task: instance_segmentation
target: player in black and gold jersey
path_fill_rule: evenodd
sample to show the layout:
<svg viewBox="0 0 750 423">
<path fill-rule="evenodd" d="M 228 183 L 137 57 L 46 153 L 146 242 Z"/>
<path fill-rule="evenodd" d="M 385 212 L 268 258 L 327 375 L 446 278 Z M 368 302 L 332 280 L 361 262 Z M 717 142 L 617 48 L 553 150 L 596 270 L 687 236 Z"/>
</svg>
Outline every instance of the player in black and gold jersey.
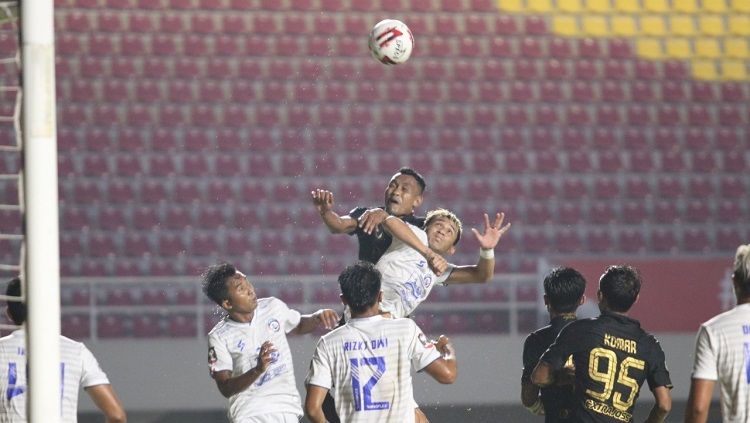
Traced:
<svg viewBox="0 0 750 423">
<path fill-rule="evenodd" d="M 575 381 L 576 403 L 574 410 L 574 421 L 584 423 L 628 423 L 633 421 L 632 413 L 643 382 L 647 380 L 656 402 L 647 419 L 647 423 L 662 423 L 671 409 L 671 381 L 666 366 L 664 352 L 656 339 L 641 328 L 639 322 L 626 315 L 637 299 L 641 285 L 641 279 L 636 269 L 628 266 L 610 266 L 600 278 L 598 296 L 601 314 L 598 318 L 578 320 L 567 325 L 560 333 L 554 344 L 544 353 L 532 374 L 532 382 L 543 387 L 553 384 L 555 372 L 563 367 L 568 357 L 572 354 L 575 368 Z"/>
<path fill-rule="evenodd" d="M 573 422 L 572 410 L 575 400 L 572 382 L 562 383 L 559 373 L 555 384 L 541 389 L 537 386 L 531 383 L 531 374 L 541 356 L 555 340 L 559 332 L 568 324 L 576 320 L 576 310 L 584 302 L 586 282 L 585 278 L 576 270 L 568 267 L 560 267 L 552 270 L 544 279 L 544 300 L 550 315 L 550 324 L 531 333 L 525 340 L 523 352 L 523 365 L 521 398 L 524 406 L 531 412 L 538 415 L 545 414 L 545 423 L 556 423 Z M 569 370 L 564 368 L 560 372 Z"/>
</svg>

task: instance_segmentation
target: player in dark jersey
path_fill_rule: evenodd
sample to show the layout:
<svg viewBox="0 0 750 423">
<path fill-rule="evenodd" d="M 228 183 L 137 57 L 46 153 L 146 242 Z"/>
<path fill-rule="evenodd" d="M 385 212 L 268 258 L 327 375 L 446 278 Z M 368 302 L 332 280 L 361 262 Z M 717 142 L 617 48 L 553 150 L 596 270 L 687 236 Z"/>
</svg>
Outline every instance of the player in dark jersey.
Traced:
<svg viewBox="0 0 750 423">
<path fill-rule="evenodd" d="M 584 295 L 586 284 L 585 278 L 576 270 L 568 267 L 560 267 L 552 270 L 544 279 L 544 300 L 551 318 L 550 324 L 531 333 L 524 342 L 523 357 L 522 389 L 521 396 L 523 405 L 534 414 L 545 414 L 545 423 L 556 423 L 573 422 L 572 410 L 575 402 L 572 380 L 568 377 L 567 383 L 562 383 L 565 376 L 558 374 L 556 378 L 556 383 L 541 389 L 531 382 L 531 373 L 542 355 L 554 341 L 560 331 L 568 324 L 576 319 L 576 310 L 586 300 Z M 560 370 L 560 372 L 568 372 L 573 369 L 569 367 Z"/>
<path fill-rule="evenodd" d="M 398 216 L 406 222 L 421 228 L 424 226 L 424 217 L 414 217 L 414 210 L 421 205 L 426 184 L 424 178 L 416 171 L 407 167 L 403 167 L 391 178 L 384 194 L 384 206 L 375 208 L 359 207 L 354 208 L 348 215 L 339 215 L 333 211 L 334 201 L 333 193 L 327 190 L 317 189 L 311 192 L 312 200 L 324 223 L 332 233 L 337 234 L 344 233 L 358 236 L 358 258 L 375 264 L 392 243 L 392 236 L 379 227 L 389 215 Z M 327 395 L 323 407 L 326 418 L 332 423 L 339 423 L 332 397 Z M 340 325 L 345 324 L 342 317 Z M 419 410 L 417 416 L 423 416 Z"/>
<path fill-rule="evenodd" d="M 424 178 L 412 168 L 403 167 L 390 180 L 385 192 L 383 207 L 374 208 L 360 207 L 355 208 L 347 215 L 339 215 L 333 211 L 334 200 L 333 193 L 327 190 L 317 189 L 311 192 L 313 202 L 321 216 L 323 221 L 332 233 L 345 233 L 357 236 L 359 245 L 358 259 L 375 264 L 391 244 L 392 237 L 379 228 L 380 224 L 390 215 L 401 217 L 404 221 L 420 228 L 424 227 L 424 217 L 414 217 L 414 210 L 421 205 L 426 184 Z"/>
<path fill-rule="evenodd" d="M 563 328 L 556 340 L 542 356 L 532 375 L 532 382 L 542 387 L 548 386 L 554 382 L 555 372 L 563 368 L 568 357 L 572 354 L 575 371 L 575 386 L 576 402 L 574 410 L 574 421 L 584 423 L 596 423 L 633 422 L 632 413 L 642 385 L 645 379 L 655 398 L 656 403 L 648 416 L 647 423 L 662 423 L 671 409 L 671 381 L 666 366 L 664 352 L 656 339 L 641 328 L 639 322 L 626 315 L 638 296 L 642 282 L 637 270 L 628 266 L 610 266 L 600 278 L 598 296 L 601 314 L 598 318 L 577 320 Z"/>
</svg>

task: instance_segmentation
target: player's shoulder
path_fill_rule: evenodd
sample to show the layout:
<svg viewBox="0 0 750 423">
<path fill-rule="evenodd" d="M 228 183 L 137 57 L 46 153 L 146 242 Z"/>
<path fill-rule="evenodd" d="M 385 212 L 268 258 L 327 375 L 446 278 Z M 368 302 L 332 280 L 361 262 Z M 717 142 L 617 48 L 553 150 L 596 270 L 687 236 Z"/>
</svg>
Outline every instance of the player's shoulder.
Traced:
<svg viewBox="0 0 750 423">
<path fill-rule="evenodd" d="M 366 210 L 370 209 L 370 207 L 360 206 L 358 206 L 354 208 L 349 212 L 349 216 L 356 219 L 360 217 Z"/>
<path fill-rule="evenodd" d="M 707 329 L 712 330 L 718 329 L 728 324 L 733 325 L 737 323 L 744 323 L 750 320 L 750 307 L 738 306 L 734 308 L 721 313 L 704 322 L 701 326 Z"/>
<path fill-rule="evenodd" d="M 282 300 L 278 298 L 274 297 L 266 297 L 258 299 L 257 306 L 257 310 L 262 313 L 267 312 L 272 313 L 278 310 L 285 310 L 289 308 L 286 303 Z"/>
</svg>

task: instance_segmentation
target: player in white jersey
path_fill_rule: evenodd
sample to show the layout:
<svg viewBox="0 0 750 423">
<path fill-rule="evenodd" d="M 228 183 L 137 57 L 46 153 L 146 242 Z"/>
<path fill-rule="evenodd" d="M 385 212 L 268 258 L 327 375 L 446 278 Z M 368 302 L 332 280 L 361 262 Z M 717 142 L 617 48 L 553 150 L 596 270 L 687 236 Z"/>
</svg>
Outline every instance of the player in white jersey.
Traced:
<svg viewBox="0 0 750 423">
<path fill-rule="evenodd" d="M 411 370 L 424 371 L 441 383 L 451 384 L 455 381 L 457 374 L 454 350 L 449 340 L 442 335 L 437 343 L 430 342 L 412 319 L 391 319 L 380 316 L 379 301 L 382 297 L 380 272 L 370 263 L 361 262 L 346 268 L 339 277 L 342 302 L 351 310 L 352 318 L 344 325 L 323 336 L 318 342 L 306 381 L 307 393 L 305 404 L 305 414 L 314 423 L 326 422 L 322 407 L 325 396 L 330 390 L 335 400 L 337 414 L 342 421 L 349 423 L 410 423 L 415 421 L 415 405 L 413 394 Z"/>
<path fill-rule="evenodd" d="M 739 246 L 735 256 L 732 280 L 738 305 L 733 309 L 718 315 L 701 325 L 697 336 L 691 386 L 686 412 L 686 423 L 706 423 L 715 383 L 720 385 L 722 421 L 726 423 L 743 423 L 750 422 L 750 318 L 750 244 Z"/>
<path fill-rule="evenodd" d="M 95 404 L 103 413 L 107 423 L 126 423 L 126 414 L 106 375 L 102 370 L 93 354 L 82 344 L 61 335 L 60 340 L 61 409 L 60 422 L 65 423 L 77 423 L 77 414 L 78 394 L 81 387 L 89 394 Z M 25 334 L 23 327 L 0 339 L 0 378 L 0 423 L 23 423 L 27 421 L 27 364 Z M 23 325 L 26 319 L 27 311 L 25 304 L 15 301 L 9 301 L 6 311 L 9 318 L 17 325 Z M 8 284 L 5 295 L 17 297 L 21 295 L 21 282 L 19 278 L 14 278 Z"/>
<path fill-rule="evenodd" d="M 229 314 L 208 333 L 208 363 L 210 372 L 221 394 L 229 400 L 228 418 L 233 423 L 286 423 L 297 422 L 302 414 L 301 403 L 294 376 L 292 358 L 286 336 L 290 331 L 299 334 L 309 333 L 320 327 L 333 328 L 339 318 L 335 311 L 328 309 L 320 310 L 313 314 L 303 315 L 289 308 L 280 300 L 272 297 L 257 299 L 253 287 L 245 276 L 228 262 L 209 267 L 203 276 L 203 289 L 205 294 L 225 310 Z"/>
<path fill-rule="evenodd" d="M 383 222 L 383 229 L 393 236 L 393 242 L 375 265 L 382 275 L 383 300 L 381 304 L 381 311 L 397 318 L 409 316 L 419 304 L 426 299 L 434 285 L 444 285 L 470 283 L 485 283 L 491 280 L 494 273 L 494 249 L 503 235 L 510 227 L 510 222 L 503 227 L 504 213 L 497 213 L 494 222 L 490 224 L 488 214 L 484 215 L 485 224 L 484 233 L 471 228 L 481 246 L 479 262 L 475 265 L 457 266 L 448 264 L 444 257 L 453 254 L 461 235 L 462 225 L 456 215 L 446 209 L 438 209 L 427 213 L 424 230 L 409 224 L 396 217 L 390 216 Z"/>
</svg>

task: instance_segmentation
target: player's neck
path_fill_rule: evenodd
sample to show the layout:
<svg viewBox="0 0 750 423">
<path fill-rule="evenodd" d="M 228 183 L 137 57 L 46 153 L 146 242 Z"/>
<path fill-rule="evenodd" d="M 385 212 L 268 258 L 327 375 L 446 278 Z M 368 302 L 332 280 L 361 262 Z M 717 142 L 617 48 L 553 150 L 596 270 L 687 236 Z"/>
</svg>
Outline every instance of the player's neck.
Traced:
<svg viewBox="0 0 750 423">
<path fill-rule="evenodd" d="M 254 316 L 254 312 L 248 313 L 233 312 L 229 312 L 229 318 L 234 321 L 241 323 L 250 323 L 252 320 Z"/>
<path fill-rule="evenodd" d="M 550 320 L 560 317 L 565 319 L 568 320 L 572 319 L 576 319 L 576 313 L 574 312 L 570 312 L 564 313 L 560 312 L 550 311 Z"/>
<path fill-rule="evenodd" d="M 356 313 L 352 312 L 351 318 L 367 318 L 375 316 L 380 315 L 379 305 L 377 302 L 374 306 L 360 313 Z"/>
<path fill-rule="evenodd" d="M 737 305 L 741 305 L 750 303 L 750 296 L 746 296 L 740 297 L 738 295 L 737 300 Z"/>
</svg>

